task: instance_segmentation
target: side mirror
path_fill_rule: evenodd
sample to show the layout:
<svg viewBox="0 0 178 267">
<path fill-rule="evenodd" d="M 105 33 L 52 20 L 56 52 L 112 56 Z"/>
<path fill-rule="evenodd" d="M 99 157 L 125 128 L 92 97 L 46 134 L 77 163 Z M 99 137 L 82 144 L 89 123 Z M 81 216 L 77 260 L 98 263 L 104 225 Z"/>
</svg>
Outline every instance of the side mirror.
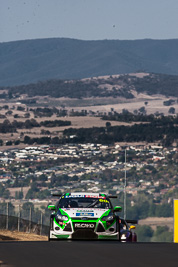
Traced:
<svg viewBox="0 0 178 267">
<path fill-rule="evenodd" d="M 50 210 L 55 210 L 56 209 L 55 205 L 49 205 L 48 208 Z"/>
<path fill-rule="evenodd" d="M 133 225 L 131 225 L 129 229 L 130 230 L 135 229 L 137 228 Z"/>
<path fill-rule="evenodd" d="M 122 211 L 122 207 L 118 206 L 115 206 L 113 212 L 121 212 Z"/>
</svg>

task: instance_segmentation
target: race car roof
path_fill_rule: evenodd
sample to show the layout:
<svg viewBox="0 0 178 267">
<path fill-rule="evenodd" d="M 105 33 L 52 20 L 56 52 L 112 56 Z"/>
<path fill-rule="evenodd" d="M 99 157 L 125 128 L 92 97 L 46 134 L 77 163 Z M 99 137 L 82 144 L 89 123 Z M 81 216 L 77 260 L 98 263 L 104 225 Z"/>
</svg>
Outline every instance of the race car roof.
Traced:
<svg viewBox="0 0 178 267">
<path fill-rule="evenodd" d="M 104 194 L 95 193 L 81 192 L 78 192 L 74 193 L 66 193 L 65 196 L 68 197 L 84 197 L 88 198 L 86 197 L 91 198 L 89 197 L 94 198 L 99 198 L 106 197 L 106 195 Z"/>
<path fill-rule="evenodd" d="M 73 193 L 66 193 L 62 195 L 61 193 L 54 193 L 51 195 L 58 197 L 62 197 L 63 199 L 63 197 L 67 198 L 72 197 L 70 198 L 74 197 L 78 197 L 85 198 L 83 197 L 90 198 L 107 198 L 105 197 L 112 198 L 117 198 L 117 196 L 113 195 L 107 195 L 102 193 L 98 194 L 100 193 L 96 193 L 80 192 L 77 192 Z"/>
</svg>

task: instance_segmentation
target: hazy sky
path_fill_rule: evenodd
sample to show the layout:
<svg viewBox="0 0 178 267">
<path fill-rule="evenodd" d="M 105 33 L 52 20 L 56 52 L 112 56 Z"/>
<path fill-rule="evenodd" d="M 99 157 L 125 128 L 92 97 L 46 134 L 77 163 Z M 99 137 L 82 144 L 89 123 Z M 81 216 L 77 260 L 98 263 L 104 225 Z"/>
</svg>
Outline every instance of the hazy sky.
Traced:
<svg viewBox="0 0 178 267">
<path fill-rule="evenodd" d="M 66 37 L 87 40 L 118 39 L 125 40 L 150 38 L 155 39 L 163 39 L 178 38 L 178 0 L 0 0 L 0 42 L 5 42 L 17 40 L 58 37 Z"/>
</svg>

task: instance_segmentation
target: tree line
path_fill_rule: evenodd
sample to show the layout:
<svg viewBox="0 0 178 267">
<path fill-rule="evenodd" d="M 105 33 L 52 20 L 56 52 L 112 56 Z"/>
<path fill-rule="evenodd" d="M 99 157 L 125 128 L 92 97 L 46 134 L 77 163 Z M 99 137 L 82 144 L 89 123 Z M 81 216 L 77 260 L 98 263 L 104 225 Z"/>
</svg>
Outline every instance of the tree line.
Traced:
<svg viewBox="0 0 178 267">
<path fill-rule="evenodd" d="M 96 128 L 98 127 L 89 128 L 85 128 L 75 129 L 73 128 L 65 129 L 63 133 L 66 141 L 71 141 L 77 143 L 86 143 L 91 142 L 96 143 L 98 142 L 104 144 L 110 144 L 116 142 L 137 142 L 144 141 L 150 143 L 155 142 L 159 142 L 167 146 L 171 145 L 177 139 L 178 127 L 172 123 L 167 123 L 163 125 L 160 121 L 154 121 L 147 124 L 136 124 L 132 126 L 114 126 L 104 127 Z M 70 138 L 70 136 L 73 136 L 72 141 Z"/>
<path fill-rule="evenodd" d="M 158 116 L 156 116 L 153 114 L 147 115 L 142 113 L 138 114 L 134 114 L 125 109 L 121 112 L 123 113 L 118 113 L 114 111 L 113 113 L 111 112 L 107 114 L 109 115 L 104 115 L 102 116 L 102 120 L 117 121 L 126 122 L 130 123 L 131 122 L 148 122 L 156 124 L 156 125 L 165 126 L 172 124 L 178 124 L 178 116 L 164 116 L 163 114 Z"/>
<path fill-rule="evenodd" d="M 71 121 L 55 120 L 52 121 L 48 120 L 40 122 L 38 122 L 34 119 L 29 119 L 24 122 L 15 120 L 12 122 L 6 119 L 1 123 L 0 124 L 0 133 L 10 133 L 17 132 L 17 129 L 31 129 L 35 127 L 42 127 L 40 126 L 49 127 L 56 127 L 69 126 L 71 125 Z"/>
<path fill-rule="evenodd" d="M 45 136 L 32 138 L 27 135 L 24 138 L 23 143 L 28 144 L 56 144 L 79 143 L 91 143 L 112 144 L 116 142 L 146 142 L 150 143 L 154 142 L 158 142 L 166 147 L 171 146 L 173 142 L 177 141 L 178 126 L 172 121 L 161 120 L 155 121 L 145 124 L 137 124 L 130 126 L 111 126 L 110 123 L 106 123 L 106 127 L 81 128 L 77 129 L 73 128 L 65 129 L 63 132 L 63 136 L 61 137 L 56 136 L 54 137 Z M 45 123 L 39 124 L 48 127 L 54 127 L 58 125 L 62 126 L 64 124 L 58 124 L 50 121 Z M 17 128 L 7 128 L 9 133 L 11 129 L 12 131 Z M 3 132 L 5 132 L 5 129 L 2 128 Z M 2 144 L 2 140 L 0 140 L 1 146 Z M 21 141 L 17 140 L 18 144 Z M 41 127 L 39 126 L 33 126 L 36 127 Z"/>
<path fill-rule="evenodd" d="M 150 95 L 155 94 L 160 94 L 168 96 L 173 96 L 178 97 L 178 75 L 155 74 L 151 73 L 150 75 L 145 75 L 144 77 L 140 78 L 130 75 L 121 75 L 118 77 L 111 76 L 107 79 L 88 79 L 87 81 L 83 80 L 49 80 L 44 82 L 40 82 L 33 84 L 10 87 L 3 88 L 1 89 L 5 89 L 9 92 L 0 94 L 0 98 L 15 98 L 22 94 L 26 94 L 30 97 L 39 96 L 49 96 L 57 98 L 62 97 L 78 98 L 95 97 L 117 97 L 134 98 L 131 90 L 133 89 L 137 91 L 138 93 L 145 92 Z"/>
</svg>

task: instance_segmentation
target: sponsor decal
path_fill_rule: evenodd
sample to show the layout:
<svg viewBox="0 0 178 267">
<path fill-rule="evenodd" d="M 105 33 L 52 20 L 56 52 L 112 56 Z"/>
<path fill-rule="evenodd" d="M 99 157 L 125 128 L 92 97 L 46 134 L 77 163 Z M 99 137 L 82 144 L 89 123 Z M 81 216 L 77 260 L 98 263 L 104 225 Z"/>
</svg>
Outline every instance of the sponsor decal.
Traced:
<svg viewBox="0 0 178 267">
<path fill-rule="evenodd" d="M 92 229 L 96 226 L 94 224 L 90 223 L 76 223 L 74 224 L 75 228 L 86 229 Z"/>
<path fill-rule="evenodd" d="M 76 216 L 94 216 L 94 213 L 88 212 L 89 213 L 85 212 L 78 212 L 77 211 Z"/>
<path fill-rule="evenodd" d="M 77 212 L 90 212 L 88 213 L 94 212 L 94 211 L 90 209 L 91 210 L 87 210 L 81 209 L 83 210 L 77 210 Z"/>
<path fill-rule="evenodd" d="M 103 196 L 91 195 L 77 194 L 79 195 L 76 194 L 74 195 L 65 195 L 64 198 L 81 198 L 79 197 L 84 198 L 94 198 L 105 199 L 105 197 Z"/>
<path fill-rule="evenodd" d="M 89 198 L 98 198 L 101 199 L 99 198 L 104 199 L 106 198 L 103 196 L 91 195 L 87 195 L 84 197 Z"/>
<path fill-rule="evenodd" d="M 105 199 L 99 199 L 100 202 L 109 203 L 109 201 Z"/>
<path fill-rule="evenodd" d="M 80 194 L 82 195 L 66 195 L 65 198 L 73 198 L 82 197 L 82 198 L 86 196 L 84 195 Z"/>
</svg>

